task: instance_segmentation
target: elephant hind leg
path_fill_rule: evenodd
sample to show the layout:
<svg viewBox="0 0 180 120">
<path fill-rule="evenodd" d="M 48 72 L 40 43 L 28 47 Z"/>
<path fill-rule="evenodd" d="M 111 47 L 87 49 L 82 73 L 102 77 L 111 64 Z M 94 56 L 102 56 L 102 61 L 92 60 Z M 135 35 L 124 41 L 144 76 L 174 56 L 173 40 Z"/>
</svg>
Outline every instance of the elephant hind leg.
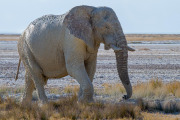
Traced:
<svg viewBox="0 0 180 120">
<path fill-rule="evenodd" d="M 40 102 L 45 103 L 47 103 L 48 99 L 47 101 L 47 95 L 46 97 L 44 88 L 45 80 L 44 76 L 40 73 L 34 73 L 33 71 L 32 76 L 32 78 L 35 84 L 36 89 L 38 94 L 38 99 L 39 97 Z"/>
<path fill-rule="evenodd" d="M 25 90 L 22 101 L 22 105 L 25 106 L 30 105 L 32 98 L 32 93 L 35 87 L 33 81 L 28 73 L 26 71 L 25 80 Z"/>
<path fill-rule="evenodd" d="M 37 65 L 36 61 L 32 60 L 29 60 L 29 65 L 30 63 L 29 69 L 31 76 L 32 79 L 35 85 L 38 95 L 38 97 L 41 103 L 47 103 L 47 96 L 45 94 L 44 85 L 45 85 L 47 81 L 46 77 L 42 74 L 42 71 L 38 64 Z"/>
<path fill-rule="evenodd" d="M 26 44 L 25 48 L 26 47 L 23 53 L 24 54 L 23 57 L 22 61 L 23 61 L 26 71 L 31 77 L 31 78 L 34 83 L 35 87 L 37 91 L 39 100 L 43 103 L 46 103 L 47 101 L 47 96 L 45 95 L 44 86 L 45 82 L 47 81 L 45 76 L 44 76 L 41 68 L 36 61 L 36 60 L 33 55 L 31 51 L 30 50 Z"/>
</svg>

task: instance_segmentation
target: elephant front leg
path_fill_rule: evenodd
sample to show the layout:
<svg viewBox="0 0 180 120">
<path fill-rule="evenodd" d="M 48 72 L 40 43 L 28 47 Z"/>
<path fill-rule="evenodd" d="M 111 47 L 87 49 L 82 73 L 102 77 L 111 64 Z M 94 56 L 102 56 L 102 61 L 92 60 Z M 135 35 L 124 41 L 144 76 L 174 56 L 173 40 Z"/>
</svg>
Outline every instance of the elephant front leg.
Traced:
<svg viewBox="0 0 180 120">
<path fill-rule="evenodd" d="M 93 82 L 95 71 L 96 73 L 96 65 L 97 57 L 97 53 L 93 53 L 95 54 L 91 54 L 89 58 L 84 62 L 85 64 L 86 71 L 91 81 L 92 82 Z M 81 97 L 83 92 L 82 93 L 82 89 L 81 86 L 79 92 L 78 97 Z"/>
<path fill-rule="evenodd" d="M 81 102 L 93 102 L 93 95 L 94 91 L 92 83 L 86 71 L 85 67 L 83 63 L 81 64 L 75 63 L 77 64 L 71 65 L 73 64 L 67 64 L 67 68 L 69 75 L 70 75 L 76 79 L 80 85 L 80 91 L 82 95 L 78 97 L 78 101 Z"/>
<path fill-rule="evenodd" d="M 93 81 L 94 75 L 96 71 L 96 67 L 97 57 L 97 53 L 93 53 L 95 54 L 91 54 L 89 58 L 85 61 L 85 67 L 88 75 L 92 83 Z"/>
</svg>

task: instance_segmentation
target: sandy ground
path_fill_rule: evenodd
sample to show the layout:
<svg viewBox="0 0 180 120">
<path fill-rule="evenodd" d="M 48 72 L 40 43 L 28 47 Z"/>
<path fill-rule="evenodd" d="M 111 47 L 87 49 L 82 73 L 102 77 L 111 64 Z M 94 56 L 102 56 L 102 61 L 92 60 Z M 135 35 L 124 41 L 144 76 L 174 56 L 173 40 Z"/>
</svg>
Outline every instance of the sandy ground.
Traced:
<svg viewBox="0 0 180 120">
<path fill-rule="evenodd" d="M 158 41 L 146 42 L 140 41 L 142 42 L 132 42 L 128 45 L 136 49 L 136 52 L 129 52 L 129 61 L 128 59 L 129 64 L 128 69 L 129 67 L 129 74 L 132 84 L 135 84 L 139 82 L 146 82 L 151 79 L 156 78 L 160 79 L 164 82 L 169 82 L 175 80 L 180 81 L 180 41 Z M 0 41 L 0 86 L 8 86 L 19 87 L 24 86 L 24 77 L 25 71 L 22 63 L 21 65 L 19 78 L 16 82 L 14 79 L 16 72 L 18 64 L 18 60 L 19 58 L 17 50 L 17 41 Z M 98 54 L 96 74 L 95 74 L 93 83 L 96 88 L 101 88 L 103 83 L 108 83 L 112 84 L 120 82 L 117 72 L 116 68 L 116 64 L 114 52 L 111 50 L 107 50 L 109 51 L 104 50 L 103 45 L 101 45 Z M 79 85 L 74 79 L 69 76 L 65 77 L 60 79 L 50 79 L 46 87 L 56 87 L 63 88 L 68 85 Z"/>
</svg>

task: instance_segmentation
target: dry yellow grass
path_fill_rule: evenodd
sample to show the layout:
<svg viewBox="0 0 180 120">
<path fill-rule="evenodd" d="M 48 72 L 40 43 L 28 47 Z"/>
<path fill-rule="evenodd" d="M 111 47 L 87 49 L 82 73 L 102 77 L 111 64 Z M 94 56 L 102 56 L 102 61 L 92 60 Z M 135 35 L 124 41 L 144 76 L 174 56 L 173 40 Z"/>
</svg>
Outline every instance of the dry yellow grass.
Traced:
<svg viewBox="0 0 180 120">
<path fill-rule="evenodd" d="M 54 93 L 52 94 L 62 94 L 62 92 L 59 88 L 51 87 L 50 88 L 46 88 L 46 89 L 50 94 Z"/>
<path fill-rule="evenodd" d="M 12 94 L 23 93 L 24 91 L 24 87 L 20 87 L 16 88 L 8 87 L 0 86 L 0 95 L 4 94 L 5 95 Z"/>
<path fill-rule="evenodd" d="M 180 82 L 176 81 L 175 81 L 173 82 L 172 82 L 168 84 L 165 86 L 169 94 L 170 93 L 171 93 L 175 96 L 180 98 Z"/>
<path fill-rule="evenodd" d="M 103 94 L 106 95 L 114 96 L 118 96 L 126 92 L 125 91 L 125 90 L 123 86 L 121 86 L 123 85 L 119 83 L 115 84 L 111 84 L 106 83 L 102 84 L 103 88 L 104 89 L 95 89 L 95 93 L 99 95 Z"/>
<path fill-rule="evenodd" d="M 19 119 L 40 120 L 44 120 L 51 119 L 49 120 L 60 119 L 97 119 L 95 120 L 102 119 L 119 119 L 123 118 L 128 119 L 137 119 L 142 117 L 140 113 L 140 108 L 131 104 L 115 104 L 107 103 L 105 104 L 101 102 L 92 103 L 88 104 L 79 104 L 75 101 L 77 101 L 77 97 L 75 96 L 71 96 L 73 97 L 69 97 L 63 98 L 56 102 L 50 102 L 49 104 L 41 106 L 40 108 L 37 104 L 38 103 L 33 103 L 31 107 L 29 108 L 21 107 L 18 103 L 11 99 L 7 99 L 1 102 L 0 105 L 0 119 L 10 119 L 14 120 L 15 119 L 19 120 Z"/>
<path fill-rule="evenodd" d="M 163 83 L 162 80 L 155 78 L 157 79 L 152 79 L 145 83 L 139 83 L 135 85 L 133 85 L 133 94 L 132 98 L 140 98 L 157 99 L 165 99 L 170 97 L 179 98 L 180 98 L 180 82 L 178 81 L 173 81 L 169 83 Z M 124 88 L 122 84 L 119 83 L 115 84 L 111 84 L 105 83 L 101 86 L 104 87 L 100 89 L 94 88 L 95 90 L 95 94 L 98 95 L 108 95 L 109 97 L 114 96 L 120 96 L 126 93 Z M 79 86 L 77 85 L 68 85 L 62 90 L 61 90 L 58 88 L 47 88 L 45 89 L 49 92 L 48 93 L 60 94 L 64 93 L 69 94 L 75 94 L 77 95 L 79 90 Z M 0 86 L 0 94 L 2 94 L 6 95 L 10 93 L 12 94 L 12 93 L 16 94 L 17 93 L 22 93 L 24 92 L 24 88 L 23 87 L 19 88 L 14 88 Z"/>
<path fill-rule="evenodd" d="M 160 113 L 154 113 L 142 112 L 143 120 L 179 120 L 180 118 L 179 119 L 180 116 L 174 115 L 168 115 Z"/>
<path fill-rule="evenodd" d="M 157 79 L 152 79 L 145 83 L 139 83 L 135 85 L 133 85 L 133 94 L 132 98 L 141 98 L 154 99 L 158 99 L 162 100 L 170 97 L 179 98 L 180 96 L 180 82 L 178 81 L 173 81 L 169 83 L 163 83 L 161 79 L 155 78 Z M 120 96 L 126 93 L 124 88 L 122 84 L 118 83 L 119 84 L 111 84 L 106 83 L 102 84 L 103 88 L 101 89 L 96 89 L 95 87 L 95 93 L 98 95 L 118 96 Z"/>
<path fill-rule="evenodd" d="M 63 91 L 64 93 L 71 94 L 76 94 L 76 96 L 79 90 L 79 86 L 77 85 L 73 86 L 69 85 L 65 87 Z"/>
<path fill-rule="evenodd" d="M 134 119 L 155 120 L 153 119 L 159 120 L 163 119 L 164 120 L 178 120 L 179 115 L 168 115 L 157 113 L 150 113 L 146 111 L 151 111 L 160 110 L 166 113 L 171 113 L 175 112 L 180 111 L 180 103 L 176 103 L 176 101 L 165 101 L 163 104 L 157 101 L 153 101 L 153 99 L 168 99 L 169 96 L 175 98 L 179 98 L 180 89 L 180 82 L 176 81 L 173 81 L 169 83 L 164 83 L 158 79 L 153 79 L 146 83 L 139 83 L 133 86 L 133 99 L 140 98 L 146 98 L 151 101 L 148 102 L 141 99 L 136 100 L 139 102 L 135 105 L 123 102 L 122 104 L 114 103 L 110 103 L 98 101 L 94 103 L 90 104 L 77 104 L 77 94 L 79 90 L 79 86 L 66 86 L 64 90 L 59 92 L 59 89 L 55 89 L 53 88 L 49 89 L 49 93 L 54 93 L 58 94 L 65 93 L 74 95 L 75 96 L 62 98 L 55 102 L 50 102 L 49 104 L 39 107 L 35 101 L 32 105 L 31 108 L 27 108 L 21 107 L 19 102 L 9 98 L 5 99 L 0 98 L 0 119 L 33 119 L 31 120 L 41 119 L 45 120 L 48 119 L 52 120 L 57 119 L 65 119 L 63 120 L 70 119 Z M 120 96 L 125 94 L 125 90 L 121 84 L 106 84 L 101 85 L 104 87 L 101 89 L 95 89 L 95 94 L 104 95 L 109 95 L 109 97 L 116 96 Z M 5 91 L 12 92 L 12 89 L 4 87 L 0 89 L 0 94 L 6 94 Z M 14 89 L 13 92 L 16 93 L 22 92 L 23 88 L 19 89 Z"/>
<path fill-rule="evenodd" d="M 65 119 L 63 120 L 72 119 L 108 119 L 129 120 L 133 119 L 154 120 L 178 120 L 180 119 L 180 115 L 166 114 L 155 112 L 149 112 L 145 111 L 145 112 L 142 111 L 140 106 L 136 106 L 131 104 L 126 103 L 120 104 L 103 103 L 99 101 L 95 102 L 97 103 L 84 104 L 76 103 L 77 99 L 76 95 L 71 97 L 62 98 L 58 101 L 54 102 L 48 102 L 50 103 L 42 106 L 40 108 L 37 103 L 33 103 L 30 108 L 23 107 L 19 105 L 16 101 L 12 99 L 8 99 L 4 100 L 0 99 L 0 119 L 4 120 L 9 119 L 16 120 L 14 119 L 20 120 L 18 119 L 37 120 L 52 120 Z"/>
<path fill-rule="evenodd" d="M 172 81 L 171 83 L 163 83 L 161 80 L 157 79 L 153 79 L 149 81 L 150 82 L 138 84 L 133 86 L 133 97 L 136 98 L 143 98 L 160 99 L 164 99 L 170 97 L 170 96 L 173 97 L 179 98 L 180 96 L 180 82 L 176 81 Z"/>
</svg>

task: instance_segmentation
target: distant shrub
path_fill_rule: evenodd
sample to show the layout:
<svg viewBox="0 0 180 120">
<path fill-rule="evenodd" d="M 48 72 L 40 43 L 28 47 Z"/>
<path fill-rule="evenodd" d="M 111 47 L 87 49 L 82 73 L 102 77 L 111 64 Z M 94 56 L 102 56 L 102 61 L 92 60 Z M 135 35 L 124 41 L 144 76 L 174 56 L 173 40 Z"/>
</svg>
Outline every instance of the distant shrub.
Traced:
<svg viewBox="0 0 180 120">
<path fill-rule="evenodd" d="M 140 49 L 139 50 L 149 51 L 151 49 L 147 48 L 142 48 Z"/>
</svg>

